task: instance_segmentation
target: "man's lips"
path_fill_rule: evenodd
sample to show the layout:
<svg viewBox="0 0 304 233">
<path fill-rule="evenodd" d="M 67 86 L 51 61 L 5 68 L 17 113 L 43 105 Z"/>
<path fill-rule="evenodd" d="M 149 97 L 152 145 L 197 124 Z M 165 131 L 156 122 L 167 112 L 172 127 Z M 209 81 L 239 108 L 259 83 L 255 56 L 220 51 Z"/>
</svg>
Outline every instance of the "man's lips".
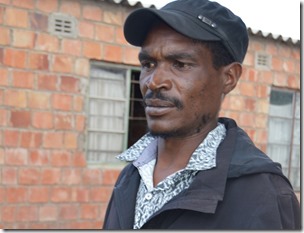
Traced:
<svg viewBox="0 0 304 233">
<path fill-rule="evenodd" d="M 158 99 L 145 99 L 144 103 L 145 105 L 145 107 L 154 107 L 156 108 L 175 107 L 175 104 L 169 101 L 162 100 Z"/>
<path fill-rule="evenodd" d="M 147 115 L 151 117 L 161 116 L 164 115 L 169 112 L 175 107 L 176 107 L 173 102 L 157 99 L 145 99 L 144 105 L 145 103 L 145 110 Z"/>
</svg>

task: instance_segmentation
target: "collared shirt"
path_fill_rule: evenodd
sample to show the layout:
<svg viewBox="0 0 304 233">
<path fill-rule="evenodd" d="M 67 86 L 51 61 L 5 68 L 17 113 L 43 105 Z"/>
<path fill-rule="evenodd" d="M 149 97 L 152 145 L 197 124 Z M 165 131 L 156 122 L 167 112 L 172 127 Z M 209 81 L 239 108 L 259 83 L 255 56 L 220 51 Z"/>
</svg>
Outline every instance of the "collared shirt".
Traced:
<svg viewBox="0 0 304 233">
<path fill-rule="evenodd" d="M 217 127 L 211 131 L 203 141 L 196 149 L 193 153 L 186 167 L 170 175 L 154 187 L 153 186 L 153 173 L 157 155 L 157 138 L 147 134 L 145 135 L 125 152 L 117 156 L 118 159 L 125 161 L 133 162 L 133 164 L 138 170 L 141 178 L 136 201 L 134 225 L 133 229 L 140 229 L 147 220 L 166 203 L 182 191 L 189 187 L 198 171 L 210 169 L 216 167 L 216 151 L 226 134 L 226 129 L 224 125 L 220 123 L 218 123 Z"/>
</svg>

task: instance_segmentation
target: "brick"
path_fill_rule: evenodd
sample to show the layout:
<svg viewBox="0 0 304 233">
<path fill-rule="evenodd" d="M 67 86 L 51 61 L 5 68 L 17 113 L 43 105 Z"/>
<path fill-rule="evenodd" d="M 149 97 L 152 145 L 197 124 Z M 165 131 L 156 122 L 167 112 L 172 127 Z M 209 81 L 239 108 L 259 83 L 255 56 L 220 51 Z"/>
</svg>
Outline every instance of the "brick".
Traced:
<svg viewBox="0 0 304 233">
<path fill-rule="evenodd" d="M 256 85 L 254 83 L 250 82 L 240 82 L 238 85 L 240 89 L 242 95 L 247 96 L 255 97 L 256 95 Z"/>
<path fill-rule="evenodd" d="M 57 0 L 53 0 L 51 1 L 37 1 L 36 6 L 37 9 L 41 11 L 49 13 L 52 12 L 56 12 L 58 9 L 58 2 Z"/>
<path fill-rule="evenodd" d="M 42 144 L 42 133 L 38 132 L 20 132 L 20 147 L 25 148 L 39 148 Z"/>
<path fill-rule="evenodd" d="M 277 48 L 276 44 L 271 43 L 267 43 L 266 46 L 266 52 L 267 54 L 276 55 L 278 54 L 278 46 Z"/>
<path fill-rule="evenodd" d="M 85 19 L 97 21 L 102 21 L 103 15 L 103 13 L 102 8 L 96 5 L 85 5 L 83 6 L 82 15 L 84 19 Z"/>
<path fill-rule="evenodd" d="M 96 42 L 92 42 L 84 41 L 83 44 L 83 56 L 92 59 L 101 59 L 102 50 L 102 46 L 101 44 Z"/>
<path fill-rule="evenodd" d="M 286 87 L 287 85 L 287 78 L 285 73 L 275 73 L 274 76 L 274 80 L 273 85 L 281 87 Z"/>
<path fill-rule="evenodd" d="M 29 17 L 30 19 L 30 28 L 34 30 L 35 31 L 42 31 L 46 32 L 48 29 L 48 16 L 43 14 L 37 13 L 30 13 Z"/>
<path fill-rule="evenodd" d="M 94 37 L 94 33 L 95 29 L 93 24 L 88 22 L 79 21 L 78 24 L 78 32 L 80 37 L 88 38 L 93 39 Z"/>
<path fill-rule="evenodd" d="M 111 196 L 113 188 L 111 187 L 92 187 L 90 191 L 90 200 L 94 202 L 108 202 Z"/>
<path fill-rule="evenodd" d="M 80 17 L 81 13 L 81 8 L 80 3 L 75 1 L 69 0 L 65 0 L 65 1 L 61 3 L 60 10 L 61 12 L 66 13 L 70 15 L 72 15 L 76 17 Z"/>
<path fill-rule="evenodd" d="M 27 88 L 33 88 L 34 86 L 34 82 L 35 78 L 34 73 L 25 71 L 13 71 L 12 76 L 12 83 L 14 87 Z"/>
<path fill-rule="evenodd" d="M 106 185 L 114 185 L 121 171 L 122 170 L 114 169 L 116 170 L 112 169 L 110 170 L 108 169 L 102 171 L 103 184 Z"/>
<path fill-rule="evenodd" d="M 255 61 L 255 57 L 253 53 L 251 52 L 247 52 L 247 53 L 244 59 L 243 64 L 247 66 L 254 66 Z"/>
<path fill-rule="evenodd" d="M 47 54 L 37 53 L 29 53 L 29 68 L 33 69 L 42 70 L 49 70 L 49 61 L 48 56 Z"/>
<path fill-rule="evenodd" d="M 246 127 L 250 127 L 254 126 L 255 118 L 255 114 L 249 113 L 244 113 L 244 112 L 240 114 L 240 120 L 239 124 L 245 127 L 248 126 Z"/>
<path fill-rule="evenodd" d="M 27 163 L 28 155 L 28 151 L 25 149 L 18 148 L 16 149 L 6 149 L 5 152 L 5 159 L 6 165 L 17 165 L 15 166 L 22 165 L 26 165 Z"/>
<path fill-rule="evenodd" d="M 86 165 L 86 158 L 84 154 L 80 152 L 75 152 L 72 157 L 72 166 L 75 167 L 86 167 L 87 163 Z"/>
<path fill-rule="evenodd" d="M 58 218 L 58 207 L 55 205 L 45 204 L 47 205 L 44 205 L 40 206 L 39 211 L 39 221 L 56 221 Z"/>
<path fill-rule="evenodd" d="M 6 19 L 6 24 L 13 27 L 27 28 L 28 26 L 28 22 L 29 18 L 28 13 L 26 10 L 14 8 L 7 8 L 6 10 L 5 21 Z"/>
<path fill-rule="evenodd" d="M 86 77 L 89 77 L 90 69 L 90 64 L 88 59 L 78 58 L 77 60 L 76 58 L 75 65 L 75 74 Z"/>
<path fill-rule="evenodd" d="M 60 183 L 61 173 L 60 169 L 58 168 L 43 168 L 41 172 L 41 182 L 42 184 L 51 185 L 58 184 Z"/>
<path fill-rule="evenodd" d="M 3 25 L 4 24 L 4 20 L 3 22 L 4 18 L 5 8 L 4 7 L 0 7 L 0 24 Z M 1 0 L 0 0 L 0 4 L 1 2 Z"/>
<path fill-rule="evenodd" d="M 99 216 L 99 207 L 98 205 L 88 204 L 83 204 L 81 207 L 81 218 L 84 219 L 97 219 Z"/>
<path fill-rule="evenodd" d="M 53 108 L 57 110 L 70 111 L 72 108 L 73 99 L 72 96 L 63 94 L 53 94 L 52 97 L 52 104 Z"/>
<path fill-rule="evenodd" d="M 230 110 L 238 110 L 242 111 L 244 108 L 245 107 L 244 98 L 240 96 L 230 95 L 230 103 L 233 103 L 230 106 Z"/>
<path fill-rule="evenodd" d="M 54 151 L 51 155 L 50 157 L 50 161 L 52 166 L 61 167 L 65 167 L 70 166 L 71 162 L 71 154 L 65 151 Z"/>
<path fill-rule="evenodd" d="M 97 184 L 102 184 L 102 175 L 101 170 L 97 169 L 88 169 L 90 170 L 85 170 L 83 173 L 83 183 L 88 185 L 92 184 L 90 185 Z"/>
<path fill-rule="evenodd" d="M 5 160 L 4 155 L 4 149 L 0 149 L 0 165 L 3 165 L 4 163 L 4 158 Z"/>
<path fill-rule="evenodd" d="M 25 51 L 8 48 L 4 50 L 4 55 L 3 62 L 5 65 L 14 67 L 19 68 L 25 68 L 26 66 L 27 53 Z"/>
<path fill-rule="evenodd" d="M 54 118 L 53 113 L 49 112 L 33 112 L 33 127 L 37 128 L 38 129 L 52 129 L 54 126 L 54 122 L 53 124 Z"/>
<path fill-rule="evenodd" d="M 124 45 L 128 45 L 128 43 L 125 38 L 124 35 L 123 28 L 121 27 L 116 27 L 115 30 L 115 42 L 118 44 Z M 137 56 L 136 57 L 137 59 Z"/>
<path fill-rule="evenodd" d="M 283 70 L 286 72 L 293 72 L 295 69 L 295 64 L 293 60 L 286 60 L 288 61 L 284 61 L 283 64 Z"/>
<path fill-rule="evenodd" d="M 64 205 L 60 206 L 59 213 L 59 218 L 65 220 L 69 220 L 78 219 L 79 217 L 79 206 L 75 204 L 71 205 Z"/>
<path fill-rule="evenodd" d="M 8 106 L 14 107 L 25 108 L 27 105 L 26 92 L 21 90 L 11 90 L 7 89 L 9 90 L 5 90 L 4 97 L 4 104 Z"/>
<path fill-rule="evenodd" d="M 256 113 L 259 113 L 268 114 L 269 110 L 269 99 L 267 98 L 265 99 L 259 99 L 257 100 L 256 109 Z"/>
<path fill-rule="evenodd" d="M 17 183 L 17 169 L 13 167 L 3 167 L 2 170 L 2 184 L 5 185 L 16 185 Z"/>
<path fill-rule="evenodd" d="M 95 39 L 102 41 L 111 43 L 114 42 L 115 36 L 115 31 L 114 27 L 110 25 L 100 24 L 101 25 L 96 25 L 95 32 Z"/>
<path fill-rule="evenodd" d="M 258 79 L 258 81 L 259 83 L 272 84 L 274 79 L 273 71 L 262 71 L 264 72 L 259 72 Z"/>
<path fill-rule="evenodd" d="M 250 40 L 248 50 L 253 51 L 263 51 L 264 49 L 264 47 L 262 43 L 258 41 Z"/>
<path fill-rule="evenodd" d="M 254 115 L 255 123 L 256 124 L 254 124 L 256 128 L 260 128 L 264 129 L 267 128 L 268 116 L 269 115 L 256 114 Z"/>
<path fill-rule="evenodd" d="M 82 55 L 81 54 L 81 41 L 77 40 L 67 39 L 63 39 L 62 42 L 62 51 L 64 54 L 68 54 L 78 56 Z"/>
<path fill-rule="evenodd" d="M 17 111 L 12 111 L 11 114 L 10 121 L 12 126 L 15 127 L 27 128 L 31 126 L 31 112 L 22 110 L 15 110 Z"/>
<path fill-rule="evenodd" d="M 12 4 L 16 6 L 21 8 L 32 9 L 35 7 L 35 0 L 12 0 Z"/>
<path fill-rule="evenodd" d="M 58 149 L 63 147 L 63 133 L 59 132 L 47 132 L 44 134 L 43 141 L 43 147 L 46 148 L 50 148 L 54 149 L 58 148 Z"/>
<path fill-rule="evenodd" d="M 28 200 L 28 189 L 23 187 L 8 187 L 7 190 L 7 202 L 10 203 L 26 203 Z"/>
<path fill-rule="evenodd" d="M 291 88 L 298 89 L 300 86 L 300 78 L 295 76 L 296 75 L 289 75 L 287 79 L 288 86 Z"/>
<path fill-rule="evenodd" d="M 85 129 L 86 118 L 85 117 L 81 115 L 77 115 L 76 118 L 76 130 L 81 131 L 79 132 L 83 132 Z"/>
<path fill-rule="evenodd" d="M 40 74 L 42 75 L 38 75 L 37 81 L 37 85 L 39 90 L 57 90 L 57 80 L 58 80 L 56 76 L 54 75 Z"/>
<path fill-rule="evenodd" d="M 72 129 L 74 125 L 74 119 L 72 115 L 68 114 L 56 114 L 54 118 L 55 124 L 55 129 Z"/>
<path fill-rule="evenodd" d="M 78 92 L 79 90 L 79 79 L 69 76 L 61 76 L 60 79 L 60 90 L 66 92 Z"/>
<path fill-rule="evenodd" d="M 18 209 L 16 216 L 16 221 L 19 222 L 26 222 L 37 221 L 38 219 L 38 207 L 35 205 L 30 205 L 28 206 L 19 206 Z"/>
<path fill-rule="evenodd" d="M 14 47 L 31 49 L 33 48 L 35 43 L 36 35 L 34 32 L 30 31 L 22 30 L 18 29 L 14 29 L 13 32 L 13 39 L 12 43 Z"/>
<path fill-rule="evenodd" d="M 49 152 L 45 150 L 33 150 L 35 151 L 30 151 L 29 158 L 29 164 L 31 165 L 40 166 L 44 166 L 49 164 Z"/>
<path fill-rule="evenodd" d="M 5 130 L 3 134 L 4 139 L 3 140 L 4 146 L 13 147 L 18 147 L 19 143 L 19 131 L 17 130 Z"/>
<path fill-rule="evenodd" d="M 268 98 L 269 96 L 269 92 L 270 90 L 269 86 L 265 85 L 258 85 L 257 88 L 257 97 L 260 98 Z"/>
<path fill-rule="evenodd" d="M 69 202 L 71 199 L 71 190 L 70 188 L 62 187 L 53 187 L 51 191 L 51 201 L 56 202 Z"/>
<path fill-rule="evenodd" d="M 29 92 L 28 94 L 29 106 L 30 108 L 37 109 L 49 109 L 50 107 L 50 95 L 49 93 L 41 92 Z"/>
<path fill-rule="evenodd" d="M 10 30 L 7 28 L 0 27 L 0 45 L 9 45 L 10 43 Z"/>
<path fill-rule="evenodd" d="M 6 205 L 4 206 L 2 206 L 2 211 L 1 209 L 2 217 L 2 222 L 6 223 L 9 222 L 15 222 L 16 220 L 16 216 L 17 208 L 16 206 Z M 8 229 L 7 227 L 6 229 Z"/>
<path fill-rule="evenodd" d="M 40 188 L 39 186 L 37 187 L 34 186 L 29 188 L 29 202 L 34 203 L 44 203 L 49 201 L 49 187 L 41 186 Z"/>
<path fill-rule="evenodd" d="M 77 187 L 72 189 L 72 195 L 71 193 L 72 197 L 71 200 L 74 202 L 89 202 L 90 200 L 89 196 L 90 192 L 88 188 L 84 187 Z"/>
<path fill-rule="evenodd" d="M 41 50 L 47 52 L 58 52 L 59 50 L 59 41 L 57 37 L 48 34 L 40 33 L 37 36 L 35 48 L 38 50 Z"/>
<path fill-rule="evenodd" d="M 20 167 L 18 176 L 19 180 L 19 184 L 28 185 L 32 185 L 39 184 L 40 182 L 40 175 L 41 173 L 39 168 L 21 168 Z"/>
<path fill-rule="evenodd" d="M 126 47 L 125 49 L 124 47 L 123 54 L 123 59 L 124 63 L 132 65 L 139 65 L 138 56 L 139 50 L 136 48 L 130 47 Z"/>
<path fill-rule="evenodd" d="M 1 69 L 0 67 L 0 78 L 1 76 L 0 81 L 0 86 L 8 86 L 9 84 L 8 79 L 9 81 L 9 73 L 7 69 Z"/>
<path fill-rule="evenodd" d="M 104 48 L 104 59 L 108 61 L 118 62 L 122 62 L 122 48 L 120 46 L 110 45 L 105 45 Z"/>
<path fill-rule="evenodd" d="M 62 184 L 70 185 L 74 185 L 81 184 L 82 178 L 82 171 L 81 169 L 77 169 L 74 168 L 70 169 L 66 169 L 62 170 L 62 176 L 61 181 L 62 179 Z"/>
<path fill-rule="evenodd" d="M 8 124 L 8 116 L 7 118 L 8 114 L 8 110 L 2 109 L 0 109 L 0 126 L 7 126 Z"/>
<path fill-rule="evenodd" d="M 65 133 L 64 136 L 64 148 L 69 149 L 76 149 L 78 145 L 78 133 Z"/>
<path fill-rule="evenodd" d="M 282 59 L 279 57 L 272 57 L 272 69 L 276 71 L 282 71 L 282 65 L 283 67 Z"/>
<path fill-rule="evenodd" d="M 118 25 L 120 26 L 123 25 L 123 19 L 122 14 L 121 12 L 113 11 L 104 11 L 104 20 L 106 23 Z"/>
<path fill-rule="evenodd" d="M 5 188 L 0 187 L 0 203 L 4 203 L 5 202 L 6 190 Z M 0 215 L 1 217 L 1 213 Z"/>
<path fill-rule="evenodd" d="M 72 73 L 73 69 L 73 60 L 70 56 L 62 55 L 55 55 L 54 58 L 52 69 L 53 71 L 57 72 L 68 73 Z"/>
<path fill-rule="evenodd" d="M 257 134 L 255 141 L 258 143 L 263 143 L 268 141 L 268 134 L 266 130 L 257 130 L 256 134 Z"/>
</svg>

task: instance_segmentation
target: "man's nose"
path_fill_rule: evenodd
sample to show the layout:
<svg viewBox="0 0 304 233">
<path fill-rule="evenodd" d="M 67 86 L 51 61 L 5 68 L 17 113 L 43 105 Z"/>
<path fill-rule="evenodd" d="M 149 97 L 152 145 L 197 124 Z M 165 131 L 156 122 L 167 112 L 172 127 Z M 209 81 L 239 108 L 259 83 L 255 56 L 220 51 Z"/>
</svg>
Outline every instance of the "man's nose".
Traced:
<svg viewBox="0 0 304 233">
<path fill-rule="evenodd" d="M 157 90 L 162 89 L 168 90 L 172 88 L 172 80 L 171 82 L 169 71 L 167 71 L 165 67 L 159 65 L 147 79 L 146 84 L 147 88 L 153 91 Z"/>
</svg>

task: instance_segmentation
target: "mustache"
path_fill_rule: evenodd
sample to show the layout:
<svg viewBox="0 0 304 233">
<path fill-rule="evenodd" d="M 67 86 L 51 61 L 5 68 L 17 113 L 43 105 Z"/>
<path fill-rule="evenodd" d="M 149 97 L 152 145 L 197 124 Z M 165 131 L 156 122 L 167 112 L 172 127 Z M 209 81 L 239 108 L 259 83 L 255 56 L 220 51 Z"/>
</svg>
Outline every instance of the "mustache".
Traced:
<svg viewBox="0 0 304 233">
<path fill-rule="evenodd" d="M 178 99 L 174 97 L 171 97 L 167 96 L 160 92 L 150 92 L 144 96 L 143 99 L 143 106 L 146 107 L 146 103 L 145 105 L 147 99 L 157 99 L 173 103 L 176 108 L 180 110 L 184 107 L 183 103 Z"/>
</svg>

